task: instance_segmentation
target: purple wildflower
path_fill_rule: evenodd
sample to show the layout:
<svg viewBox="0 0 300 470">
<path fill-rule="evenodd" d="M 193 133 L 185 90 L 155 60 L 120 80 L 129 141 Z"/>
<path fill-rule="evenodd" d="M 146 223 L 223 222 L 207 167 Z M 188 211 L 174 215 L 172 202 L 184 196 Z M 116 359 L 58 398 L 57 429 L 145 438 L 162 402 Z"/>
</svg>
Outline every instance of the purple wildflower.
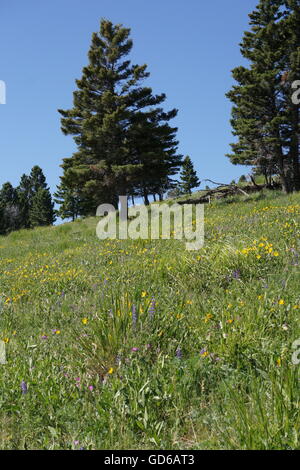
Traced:
<svg viewBox="0 0 300 470">
<path fill-rule="evenodd" d="M 134 347 L 130 350 L 134 352 L 140 351 L 139 350 L 139 348 L 135 347 Z"/>
<path fill-rule="evenodd" d="M 155 313 L 156 301 L 154 297 L 152 297 L 152 298 L 149 310 L 150 319 L 152 320 L 154 317 Z"/>
<path fill-rule="evenodd" d="M 135 329 L 137 321 L 138 320 L 138 316 L 137 312 L 136 307 L 134 304 L 132 307 L 132 324 Z"/>
<path fill-rule="evenodd" d="M 238 280 L 239 278 L 240 280 L 240 270 L 235 270 L 234 272 L 233 270 L 232 276 L 233 278 Z"/>
<path fill-rule="evenodd" d="M 26 394 L 28 391 L 27 385 L 25 381 L 23 379 L 21 383 L 21 388 L 22 394 Z"/>
<path fill-rule="evenodd" d="M 46 340 L 48 339 L 48 336 L 47 335 L 43 335 L 41 338 L 41 339 Z"/>
<path fill-rule="evenodd" d="M 182 359 L 182 351 L 180 347 L 178 347 L 176 351 L 176 356 L 178 359 Z"/>
</svg>

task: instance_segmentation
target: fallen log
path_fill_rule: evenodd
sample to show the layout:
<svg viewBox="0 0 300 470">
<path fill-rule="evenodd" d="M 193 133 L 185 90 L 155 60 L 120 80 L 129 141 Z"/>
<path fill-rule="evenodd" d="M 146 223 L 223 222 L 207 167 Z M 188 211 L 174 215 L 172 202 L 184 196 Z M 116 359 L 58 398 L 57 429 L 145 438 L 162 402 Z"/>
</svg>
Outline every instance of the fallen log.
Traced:
<svg viewBox="0 0 300 470">
<path fill-rule="evenodd" d="M 272 188 L 266 185 L 251 185 L 243 186 L 243 188 L 233 184 L 227 184 L 216 183 L 210 180 L 204 180 L 209 182 L 220 185 L 217 188 L 208 190 L 204 195 L 198 198 L 179 201 L 178 200 L 178 204 L 190 204 L 205 203 L 209 203 L 212 197 L 219 199 L 224 198 L 241 193 L 246 196 L 247 196 L 251 193 L 257 192 L 266 189 L 277 189 L 277 186 Z"/>
</svg>

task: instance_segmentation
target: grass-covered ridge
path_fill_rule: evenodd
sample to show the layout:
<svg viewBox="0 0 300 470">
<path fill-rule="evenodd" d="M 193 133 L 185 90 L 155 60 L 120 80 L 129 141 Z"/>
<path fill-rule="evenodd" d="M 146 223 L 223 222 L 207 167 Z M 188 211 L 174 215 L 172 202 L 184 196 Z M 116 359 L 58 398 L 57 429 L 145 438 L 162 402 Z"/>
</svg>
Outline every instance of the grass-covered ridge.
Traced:
<svg viewBox="0 0 300 470">
<path fill-rule="evenodd" d="M 101 449 L 158 448 L 275 449 L 300 448 L 299 439 L 299 365 L 292 365 L 293 342 L 300 337 L 299 318 L 300 307 L 299 274 L 300 195 L 284 196 L 267 193 L 247 200 L 243 198 L 205 206 L 205 247 L 198 252 L 186 252 L 184 243 L 175 240 L 143 241 L 99 241 L 95 235 L 96 217 L 55 227 L 16 232 L 0 239 L 0 338 L 6 342 L 7 364 L 0 366 L 0 448 L 74 448 Z M 26 383 L 27 393 L 22 392 L 21 381 Z"/>
</svg>

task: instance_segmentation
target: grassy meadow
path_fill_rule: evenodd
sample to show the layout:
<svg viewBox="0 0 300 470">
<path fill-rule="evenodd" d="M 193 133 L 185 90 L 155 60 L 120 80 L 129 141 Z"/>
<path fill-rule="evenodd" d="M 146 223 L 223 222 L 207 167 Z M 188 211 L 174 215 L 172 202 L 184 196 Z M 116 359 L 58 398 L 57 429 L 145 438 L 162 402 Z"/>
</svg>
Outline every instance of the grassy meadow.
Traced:
<svg viewBox="0 0 300 470">
<path fill-rule="evenodd" d="M 300 308 L 299 274 L 300 194 L 287 196 L 274 192 L 266 192 L 247 198 L 243 196 L 205 206 L 205 246 L 199 251 L 187 251 L 183 242 L 176 240 L 98 240 L 95 233 L 97 218 L 91 218 L 52 227 L 23 230 L 0 238 L 0 338 L 6 343 L 7 363 L 0 365 L 0 449 L 300 449 L 300 397 L 299 390 L 300 366 L 292 363 L 293 344 L 300 336 L 299 318 Z"/>
</svg>

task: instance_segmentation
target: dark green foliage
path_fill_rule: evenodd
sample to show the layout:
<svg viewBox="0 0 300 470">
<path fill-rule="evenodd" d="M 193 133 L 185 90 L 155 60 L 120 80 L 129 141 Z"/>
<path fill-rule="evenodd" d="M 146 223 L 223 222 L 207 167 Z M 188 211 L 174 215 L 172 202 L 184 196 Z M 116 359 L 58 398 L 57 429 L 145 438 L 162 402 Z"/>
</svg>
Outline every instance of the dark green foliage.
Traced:
<svg viewBox="0 0 300 470">
<path fill-rule="evenodd" d="M 65 158 L 62 165 L 64 172 L 61 182 L 62 187 L 76 193 L 80 200 L 80 214 L 95 214 L 96 207 L 103 202 L 111 203 L 117 206 L 117 195 L 143 196 L 148 202 L 148 194 L 161 193 L 171 184 L 170 177 L 177 172 L 180 166 L 181 156 L 176 155 L 177 143 L 175 136 L 177 129 L 169 127 L 168 121 L 176 116 L 177 109 L 166 113 L 159 106 L 167 99 L 164 94 L 154 95 L 151 88 L 142 86 L 142 81 L 149 76 L 146 65 L 132 65 L 127 57 L 132 48 L 132 41 L 129 36 L 130 30 L 119 25 L 113 25 L 110 21 L 102 20 L 99 33 L 93 33 L 91 46 L 88 54 L 89 62 L 83 69 L 82 78 L 76 81 L 78 89 L 74 92 L 73 108 L 68 110 L 60 110 L 63 134 L 73 135 L 79 150 L 69 158 Z"/>
<path fill-rule="evenodd" d="M 232 116 L 231 121 L 237 141 L 231 145 L 233 152 L 229 156 L 233 164 L 241 164 L 252 165 L 259 168 L 260 173 L 264 175 L 267 181 L 271 182 L 273 175 L 279 175 L 284 191 L 300 190 L 299 149 L 298 145 L 299 123 L 299 107 L 292 103 L 292 84 L 300 75 L 300 43 L 299 39 L 300 29 L 300 7 L 299 0 L 260 0 L 256 10 L 249 15 L 251 31 L 245 33 L 241 45 L 241 54 L 250 62 L 248 67 L 238 67 L 233 70 L 233 76 L 237 83 L 227 95 L 233 103 Z"/>
<path fill-rule="evenodd" d="M 20 209 L 20 227 L 25 228 L 30 228 L 30 223 L 29 216 L 30 206 L 32 194 L 32 184 L 30 176 L 23 174 L 21 178 L 20 183 L 17 189 L 18 198 L 18 202 Z"/>
<path fill-rule="evenodd" d="M 183 162 L 182 169 L 180 176 L 181 176 L 181 181 L 180 185 L 184 194 L 189 193 L 187 194 L 191 194 L 193 188 L 199 187 L 200 183 L 200 182 L 198 178 L 192 162 L 190 157 L 186 156 Z"/>
<path fill-rule="evenodd" d="M 57 189 L 56 193 L 54 193 L 54 201 L 61 206 L 57 212 L 57 215 L 63 219 L 70 218 L 74 221 L 79 215 L 81 211 L 81 203 L 80 198 L 77 190 L 67 188 L 62 185 L 60 185 Z"/>
<path fill-rule="evenodd" d="M 20 180 L 19 186 L 15 188 L 9 183 L 5 183 L 0 191 L 0 234 L 6 234 L 12 231 L 27 228 L 31 228 L 40 225 L 51 225 L 55 222 L 54 207 L 49 189 L 46 183 L 46 179 L 40 167 L 34 166 L 29 176 L 23 174 Z"/>
<path fill-rule="evenodd" d="M 29 221 L 30 227 L 49 225 L 53 224 L 55 220 L 54 208 L 54 204 L 52 200 L 51 194 L 46 182 L 46 179 L 41 168 L 38 166 L 34 166 L 31 171 L 29 178 L 30 182 L 30 192 L 29 215 Z"/>
<path fill-rule="evenodd" d="M 52 225 L 55 221 L 54 210 L 54 204 L 51 197 L 50 191 L 46 188 L 39 188 L 34 195 L 32 199 L 30 210 L 30 219 L 31 227 Z"/>
<path fill-rule="evenodd" d="M 19 228 L 20 220 L 20 209 L 19 209 L 17 193 L 15 189 L 11 184 L 8 182 L 3 185 L 0 191 L 0 234 L 5 234 L 12 230 L 15 230 Z"/>
</svg>

